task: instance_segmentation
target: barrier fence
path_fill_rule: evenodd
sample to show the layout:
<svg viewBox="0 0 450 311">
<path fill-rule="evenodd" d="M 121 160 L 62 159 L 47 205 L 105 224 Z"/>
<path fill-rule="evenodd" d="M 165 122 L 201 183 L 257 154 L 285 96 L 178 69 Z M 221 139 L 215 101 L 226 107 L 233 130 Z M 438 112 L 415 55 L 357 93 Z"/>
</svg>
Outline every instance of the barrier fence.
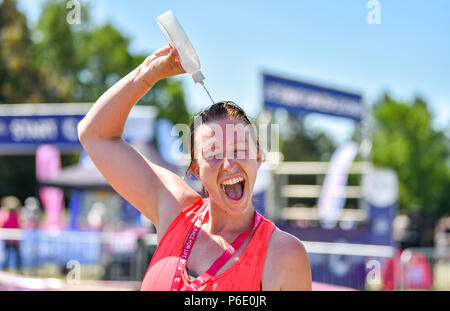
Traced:
<svg viewBox="0 0 450 311">
<path fill-rule="evenodd" d="M 3 272 L 9 272 L 26 277 L 50 278 L 64 281 L 71 285 L 75 285 L 82 281 L 141 281 L 144 272 L 142 267 L 149 263 L 142 258 L 143 252 L 138 249 L 143 246 L 141 240 L 135 232 L 88 232 L 66 231 L 25 230 L 15 229 L 0 229 L 0 267 Z M 148 235 L 146 244 L 156 244 L 156 236 Z M 17 255 L 16 248 L 19 252 Z"/>
<path fill-rule="evenodd" d="M 113 289 L 137 290 L 156 247 L 156 236 L 153 232 L 139 236 L 129 232 L 85 232 L 0 229 L 0 289 L 101 290 Z M 374 290 L 450 290 L 450 248 L 413 248 L 404 250 L 400 253 L 393 247 L 388 246 L 348 243 L 338 243 L 303 241 L 310 260 L 315 290 L 337 290 L 342 285 L 341 289 Z M 17 256 L 12 251 L 10 256 L 6 256 L 6 245 L 17 242 L 20 253 L 20 270 Z M 328 287 L 322 284 L 334 285 Z"/>
<path fill-rule="evenodd" d="M 450 290 L 450 247 L 429 247 L 425 248 L 409 248 L 403 251 L 399 257 L 395 262 L 398 265 L 396 271 L 397 272 L 395 281 L 399 290 Z"/>
</svg>

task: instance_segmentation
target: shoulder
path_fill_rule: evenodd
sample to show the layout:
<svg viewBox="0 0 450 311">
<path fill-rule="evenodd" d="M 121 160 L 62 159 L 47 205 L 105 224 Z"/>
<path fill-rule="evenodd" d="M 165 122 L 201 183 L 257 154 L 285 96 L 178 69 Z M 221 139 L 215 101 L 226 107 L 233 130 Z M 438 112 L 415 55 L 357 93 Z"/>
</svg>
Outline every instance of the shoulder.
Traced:
<svg viewBox="0 0 450 311">
<path fill-rule="evenodd" d="M 166 232 L 173 223 L 178 220 L 188 219 L 190 217 L 203 205 L 204 199 L 199 195 L 195 192 L 194 194 L 186 195 L 183 198 L 181 202 L 177 203 L 177 206 L 170 211 L 168 204 L 162 207 L 166 209 L 160 216 L 160 220 L 159 223 L 156 227 L 157 231 L 158 241 L 160 241 Z"/>
<path fill-rule="evenodd" d="M 302 242 L 296 237 L 276 227 L 273 232 L 269 240 L 266 257 L 265 265 L 263 275 L 263 289 L 270 290 L 311 290 L 311 275 L 310 266 L 306 250 Z"/>
</svg>

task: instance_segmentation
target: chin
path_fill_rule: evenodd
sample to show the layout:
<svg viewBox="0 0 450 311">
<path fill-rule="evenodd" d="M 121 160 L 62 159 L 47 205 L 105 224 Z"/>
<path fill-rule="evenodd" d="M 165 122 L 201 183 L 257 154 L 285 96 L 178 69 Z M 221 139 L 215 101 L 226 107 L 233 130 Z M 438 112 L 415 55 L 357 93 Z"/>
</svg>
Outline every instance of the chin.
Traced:
<svg viewBox="0 0 450 311">
<path fill-rule="evenodd" d="M 221 204 L 220 205 L 224 211 L 225 211 L 229 214 L 236 216 L 244 214 L 248 209 L 252 207 L 251 202 L 251 194 L 246 191 L 245 191 L 242 196 L 239 200 L 233 200 L 228 197 L 223 192 L 219 194 Z"/>
</svg>

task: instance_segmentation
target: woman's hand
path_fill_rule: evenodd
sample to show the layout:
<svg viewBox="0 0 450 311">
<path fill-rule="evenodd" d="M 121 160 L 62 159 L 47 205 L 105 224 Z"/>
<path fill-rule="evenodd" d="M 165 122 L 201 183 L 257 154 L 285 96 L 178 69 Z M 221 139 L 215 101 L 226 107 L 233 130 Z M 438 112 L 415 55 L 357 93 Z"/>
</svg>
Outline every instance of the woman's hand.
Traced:
<svg viewBox="0 0 450 311">
<path fill-rule="evenodd" d="M 151 55 L 146 58 L 144 62 L 140 66 L 140 72 L 139 77 L 143 80 L 150 86 L 162 79 L 181 74 L 187 72 L 182 68 L 178 52 L 174 47 L 168 45 L 156 51 Z"/>
</svg>

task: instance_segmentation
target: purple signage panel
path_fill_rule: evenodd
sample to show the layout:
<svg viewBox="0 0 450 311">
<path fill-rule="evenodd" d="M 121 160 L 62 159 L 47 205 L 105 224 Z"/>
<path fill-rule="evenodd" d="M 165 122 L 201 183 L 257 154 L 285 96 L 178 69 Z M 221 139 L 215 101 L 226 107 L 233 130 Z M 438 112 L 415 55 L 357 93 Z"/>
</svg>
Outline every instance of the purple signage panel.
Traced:
<svg viewBox="0 0 450 311">
<path fill-rule="evenodd" d="M 360 122 L 363 117 L 364 109 L 361 95 L 307 83 L 295 80 L 287 79 L 272 75 L 267 74 L 263 74 L 263 87 L 264 107 L 270 109 L 282 108 L 293 114 L 297 114 L 318 113 L 347 118 L 355 121 Z"/>
</svg>

